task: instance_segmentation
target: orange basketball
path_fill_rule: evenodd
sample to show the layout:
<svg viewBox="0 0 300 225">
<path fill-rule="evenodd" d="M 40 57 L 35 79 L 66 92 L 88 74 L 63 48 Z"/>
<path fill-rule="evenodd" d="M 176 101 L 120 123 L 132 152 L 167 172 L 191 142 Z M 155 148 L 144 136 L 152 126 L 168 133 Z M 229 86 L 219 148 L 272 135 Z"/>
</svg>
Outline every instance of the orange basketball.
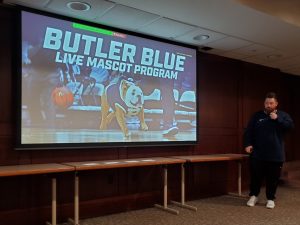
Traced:
<svg viewBox="0 0 300 225">
<path fill-rule="evenodd" d="M 67 87 L 63 86 L 64 87 L 59 87 L 55 88 L 52 92 L 52 100 L 54 104 L 62 108 L 67 108 L 71 106 L 73 104 L 74 98 L 73 94 Z"/>
</svg>

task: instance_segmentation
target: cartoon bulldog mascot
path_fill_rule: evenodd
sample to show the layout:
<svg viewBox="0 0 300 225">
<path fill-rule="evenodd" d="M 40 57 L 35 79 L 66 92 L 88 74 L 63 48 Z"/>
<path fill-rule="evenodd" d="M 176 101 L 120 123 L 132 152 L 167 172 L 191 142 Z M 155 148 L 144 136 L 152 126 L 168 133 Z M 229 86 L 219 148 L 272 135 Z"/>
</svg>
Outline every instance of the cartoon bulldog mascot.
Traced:
<svg viewBox="0 0 300 225">
<path fill-rule="evenodd" d="M 140 87 L 131 81 L 123 79 L 120 82 L 112 84 L 106 87 L 101 99 L 101 119 L 100 130 L 105 130 L 113 118 L 115 116 L 125 138 L 128 138 L 130 135 L 128 128 L 126 124 L 126 116 L 132 116 L 136 115 L 139 117 L 141 130 L 148 130 L 148 126 L 145 122 L 144 115 L 144 107 L 143 109 L 144 99 L 143 92 Z M 109 113 L 110 108 L 113 110 Z"/>
</svg>

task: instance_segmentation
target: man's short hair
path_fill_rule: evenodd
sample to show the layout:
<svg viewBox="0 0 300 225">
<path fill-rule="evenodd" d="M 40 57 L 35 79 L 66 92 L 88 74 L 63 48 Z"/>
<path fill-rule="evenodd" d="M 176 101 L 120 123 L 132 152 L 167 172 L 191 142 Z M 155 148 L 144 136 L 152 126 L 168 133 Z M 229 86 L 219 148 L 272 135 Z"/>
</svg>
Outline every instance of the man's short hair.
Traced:
<svg viewBox="0 0 300 225">
<path fill-rule="evenodd" d="M 273 98 L 277 101 L 278 101 L 277 94 L 274 92 L 269 92 L 267 93 L 265 98 Z"/>
</svg>

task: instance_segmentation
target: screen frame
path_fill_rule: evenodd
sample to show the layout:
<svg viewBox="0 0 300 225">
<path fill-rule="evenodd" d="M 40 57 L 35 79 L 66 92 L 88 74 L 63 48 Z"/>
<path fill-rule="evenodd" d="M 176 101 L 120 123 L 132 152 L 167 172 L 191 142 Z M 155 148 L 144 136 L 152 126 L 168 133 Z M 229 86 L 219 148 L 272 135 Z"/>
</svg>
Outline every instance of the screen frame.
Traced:
<svg viewBox="0 0 300 225">
<path fill-rule="evenodd" d="M 17 90 L 14 95 L 16 107 L 14 107 L 16 113 L 15 128 L 16 126 L 14 149 L 17 150 L 52 150 L 75 149 L 88 149 L 124 147 L 136 147 L 159 146 L 182 146 L 197 145 L 199 142 L 199 103 L 198 79 L 199 69 L 198 61 L 199 57 L 199 52 L 197 47 L 195 46 L 182 43 L 157 37 L 118 28 L 82 20 L 70 17 L 21 6 L 16 6 L 17 11 L 16 34 L 17 37 L 15 43 L 16 43 L 13 56 L 15 59 L 13 63 L 13 70 L 16 74 L 16 80 L 13 78 Z M 170 141 L 136 142 L 97 142 L 75 143 L 45 143 L 25 144 L 21 142 L 22 134 L 22 64 L 21 60 L 22 52 L 22 11 L 44 16 L 47 16 L 52 18 L 64 20 L 70 22 L 75 22 L 94 27 L 106 29 L 113 31 L 161 42 L 164 43 L 171 44 L 188 48 L 196 50 L 196 128 L 196 141 Z"/>
</svg>

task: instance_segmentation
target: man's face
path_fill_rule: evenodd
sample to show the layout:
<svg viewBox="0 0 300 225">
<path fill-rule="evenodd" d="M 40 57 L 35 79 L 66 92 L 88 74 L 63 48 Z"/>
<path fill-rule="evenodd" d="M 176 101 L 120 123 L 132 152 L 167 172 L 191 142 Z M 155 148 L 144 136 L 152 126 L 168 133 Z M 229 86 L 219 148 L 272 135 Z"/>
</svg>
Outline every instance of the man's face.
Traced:
<svg viewBox="0 0 300 225">
<path fill-rule="evenodd" d="M 272 98 L 266 98 L 264 104 L 265 111 L 269 114 L 270 113 L 274 111 L 275 110 L 276 110 L 278 103 L 276 99 Z"/>
</svg>

